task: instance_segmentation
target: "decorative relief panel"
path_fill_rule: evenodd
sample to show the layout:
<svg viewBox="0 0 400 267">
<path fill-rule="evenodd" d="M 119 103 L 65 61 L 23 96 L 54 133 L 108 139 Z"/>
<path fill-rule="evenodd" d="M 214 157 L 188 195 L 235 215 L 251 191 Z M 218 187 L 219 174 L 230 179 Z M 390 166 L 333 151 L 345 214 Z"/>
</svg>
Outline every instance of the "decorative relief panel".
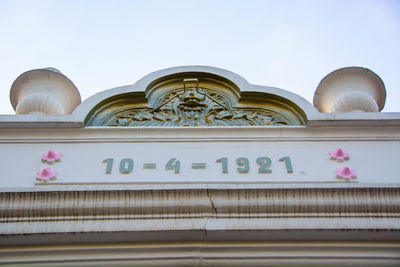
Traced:
<svg viewBox="0 0 400 267">
<path fill-rule="evenodd" d="M 86 121 L 86 126 L 128 126 L 132 127 L 143 126 L 266 126 L 299 125 L 304 124 L 304 118 L 298 110 L 285 101 L 280 102 L 275 99 L 269 99 L 268 94 L 258 92 L 258 96 L 254 102 L 239 97 L 241 91 L 232 85 L 214 79 L 176 78 L 167 81 L 163 81 L 146 90 L 147 103 L 130 103 L 126 101 L 122 104 L 120 100 L 107 101 L 93 112 Z"/>
</svg>

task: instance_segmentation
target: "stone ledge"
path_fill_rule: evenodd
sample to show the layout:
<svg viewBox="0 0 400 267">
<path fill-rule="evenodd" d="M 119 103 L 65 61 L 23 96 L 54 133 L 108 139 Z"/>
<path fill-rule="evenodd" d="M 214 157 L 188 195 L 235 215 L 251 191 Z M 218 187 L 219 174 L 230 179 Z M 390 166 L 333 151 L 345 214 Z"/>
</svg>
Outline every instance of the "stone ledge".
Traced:
<svg viewBox="0 0 400 267">
<path fill-rule="evenodd" d="M 318 234 L 329 233 L 364 232 L 369 236 L 386 231 L 387 235 L 377 234 L 375 238 L 400 240 L 400 188 L 330 188 L 286 189 L 198 189 L 123 191 L 69 191 L 47 192 L 5 192 L 0 194 L 1 243 L 8 242 L 18 236 L 55 234 L 67 234 L 80 235 L 84 233 L 145 233 L 159 237 L 152 241 L 164 240 L 160 232 L 183 233 L 183 241 L 198 235 L 194 240 L 209 240 L 211 233 L 225 239 L 228 232 L 240 239 L 240 233 L 257 231 L 259 236 L 268 239 L 268 231 L 274 231 L 282 234 L 295 231 L 299 232 L 315 230 Z M 307 233 L 302 238 L 307 240 Z"/>
<path fill-rule="evenodd" d="M 70 246 L 66 245 L 40 246 L 0 246 L 0 265 L 15 266 L 13 265 L 37 266 L 109 266 L 112 262 L 112 266 L 252 266 L 328 266 L 368 266 L 398 266 L 400 262 L 400 247 L 398 243 L 386 242 L 371 242 L 367 243 L 353 242 L 233 242 L 226 243 L 220 242 L 174 242 L 169 243 L 91 244 Z"/>
</svg>

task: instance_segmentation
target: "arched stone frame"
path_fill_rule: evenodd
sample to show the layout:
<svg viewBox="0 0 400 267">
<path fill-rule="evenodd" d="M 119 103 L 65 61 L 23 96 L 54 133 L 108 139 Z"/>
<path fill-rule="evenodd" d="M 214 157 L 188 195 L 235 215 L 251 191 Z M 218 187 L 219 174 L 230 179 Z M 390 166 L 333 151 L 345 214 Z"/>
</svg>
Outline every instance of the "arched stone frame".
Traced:
<svg viewBox="0 0 400 267">
<path fill-rule="evenodd" d="M 85 126 L 258 126 L 305 125 L 309 117 L 318 113 L 313 106 L 300 96 L 291 93 L 277 88 L 252 85 L 238 75 L 229 71 L 212 67 L 200 66 L 186 66 L 166 69 L 154 72 L 144 77 L 133 85 L 120 87 L 104 91 L 91 97 L 77 107 L 73 114 L 85 114 Z M 193 87 L 196 83 L 200 90 L 205 89 L 204 94 L 196 95 L 206 98 L 206 106 L 210 107 L 211 101 L 214 106 L 206 110 L 204 109 L 198 112 L 204 118 L 201 123 L 194 122 L 193 117 L 197 115 L 192 112 L 192 119 L 176 123 L 176 106 L 184 102 L 183 87 L 187 87 L 196 93 Z M 175 91 L 182 99 L 175 102 L 175 112 L 170 109 L 160 110 L 159 105 L 162 98 L 168 97 L 167 94 Z M 211 95 L 219 97 L 222 101 L 214 101 Z"/>
</svg>

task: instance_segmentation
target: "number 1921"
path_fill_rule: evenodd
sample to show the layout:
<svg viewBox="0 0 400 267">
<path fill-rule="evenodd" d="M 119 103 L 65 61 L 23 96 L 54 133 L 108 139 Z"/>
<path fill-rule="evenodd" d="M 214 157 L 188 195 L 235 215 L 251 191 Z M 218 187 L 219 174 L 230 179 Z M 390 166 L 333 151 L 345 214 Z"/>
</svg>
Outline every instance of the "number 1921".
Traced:
<svg viewBox="0 0 400 267">
<path fill-rule="evenodd" d="M 271 164 L 272 166 L 272 160 L 268 157 L 259 157 L 255 160 L 258 166 L 258 173 L 272 173 Z M 248 173 L 250 169 L 250 164 L 248 158 L 242 157 L 238 157 L 240 158 L 236 158 L 237 170 L 240 173 Z M 285 157 L 280 158 L 279 161 L 284 163 L 286 168 L 286 172 L 289 173 L 293 173 L 293 169 L 290 157 L 285 156 Z M 224 157 L 216 160 L 217 163 L 221 163 L 222 169 L 222 173 L 228 173 L 228 158 Z"/>
</svg>

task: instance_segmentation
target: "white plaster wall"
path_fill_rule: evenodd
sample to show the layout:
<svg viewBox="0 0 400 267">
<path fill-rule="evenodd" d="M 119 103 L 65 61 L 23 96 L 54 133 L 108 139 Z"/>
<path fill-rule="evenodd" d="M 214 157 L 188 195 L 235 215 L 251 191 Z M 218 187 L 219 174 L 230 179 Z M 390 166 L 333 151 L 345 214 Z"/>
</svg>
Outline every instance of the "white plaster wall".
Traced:
<svg viewBox="0 0 400 267">
<path fill-rule="evenodd" d="M 57 170 L 57 178 L 46 183 L 86 184 L 91 183 L 222 183 L 229 182 L 252 183 L 256 182 L 273 183 L 346 183 L 350 182 L 363 183 L 400 183 L 400 177 L 398 173 L 397 162 L 400 157 L 400 141 L 274 141 L 254 142 L 250 141 L 170 142 L 161 141 L 155 142 L 118 142 L 74 143 L 62 144 L 54 142 L 41 144 L 0 144 L 0 166 L 3 171 L 3 177 L 0 181 L 0 187 L 28 187 L 44 183 L 35 179 L 37 171 L 47 167 Z M 358 178 L 347 181 L 336 178 L 335 169 L 345 166 L 355 169 Z M 41 161 L 42 154 L 51 149 L 62 152 L 62 161 L 49 164 Z M 341 148 L 350 152 L 350 159 L 342 162 L 330 159 L 329 152 L 337 148 Z M 255 162 L 258 157 L 268 157 L 272 160 L 271 173 L 258 173 L 260 165 Z M 134 167 L 132 173 L 124 174 L 119 171 L 120 160 L 130 157 L 134 162 Z M 243 167 L 236 164 L 236 158 L 246 157 L 249 161 L 249 172 L 241 173 L 236 169 Z M 166 164 L 172 157 L 180 161 L 180 172 L 175 174 L 173 170 L 166 170 Z M 288 173 L 284 162 L 278 160 L 285 156 L 290 156 L 293 168 L 293 173 Z M 112 173 L 106 175 L 106 164 L 102 161 L 108 158 L 114 158 Z M 222 173 L 222 164 L 215 161 L 223 157 L 228 157 L 228 173 Z M 206 163 L 206 169 L 192 169 L 192 163 Z M 144 163 L 156 163 L 156 169 L 143 169 Z"/>
<path fill-rule="evenodd" d="M 397 162 L 400 157 L 400 138 L 398 134 L 398 127 L 372 128 L 359 127 L 313 128 L 296 127 L 280 128 L 210 128 L 192 129 L 188 128 L 124 129 L 101 128 L 94 128 L 59 130 L 3 130 L 0 135 L 0 164 L 3 174 L 0 184 L 0 188 L 29 187 L 45 184 L 152 183 L 297 183 L 347 184 L 352 183 L 400 183 L 400 178 L 398 174 Z M 57 171 L 56 179 L 46 183 L 35 180 L 37 171 L 49 166 Z M 335 169 L 344 166 L 355 169 L 358 178 L 348 181 L 336 178 Z M 61 161 L 50 164 L 41 161 L 42 154 L 51 149 L 62 152 Z M 340 162 L 330 159 L 329 152 L 337 148 L 341 148 L 349 152 L 350 156 L 349 160 Z M 271 173 L 258 173 L 259 166 L 256 162 L 257 157 L 268 157 L 272 159 Z M 134 170 L 128 174 L 119 173 L 119 162 L 125 158 L 134 159 Z M 238 166 L 235 161 L 241 156 L 249 159 L 249 173 L 241 173 L 237 171 Z M 180 161 L 180 172 L 176 175 L 173 170 L 166 170 L 166 163 L 172 157 Z M 284 162 L 278 160 L 285 156 L 290 156 L 293 167 L 293 173 L 287 173 Z M 105 174 L 106 164 L 102 161 L 108 158 L 114 158 L 112 174 Z M 215 161 L 223 157 L 228 157 L 228 173 L 222 173 L 222 164 Z M 191 169 L 191 163 L 206 163 L 206 169 Z M 156 169 L 143 169 L 143 163 L 156 163 Z"/>
</svg>

